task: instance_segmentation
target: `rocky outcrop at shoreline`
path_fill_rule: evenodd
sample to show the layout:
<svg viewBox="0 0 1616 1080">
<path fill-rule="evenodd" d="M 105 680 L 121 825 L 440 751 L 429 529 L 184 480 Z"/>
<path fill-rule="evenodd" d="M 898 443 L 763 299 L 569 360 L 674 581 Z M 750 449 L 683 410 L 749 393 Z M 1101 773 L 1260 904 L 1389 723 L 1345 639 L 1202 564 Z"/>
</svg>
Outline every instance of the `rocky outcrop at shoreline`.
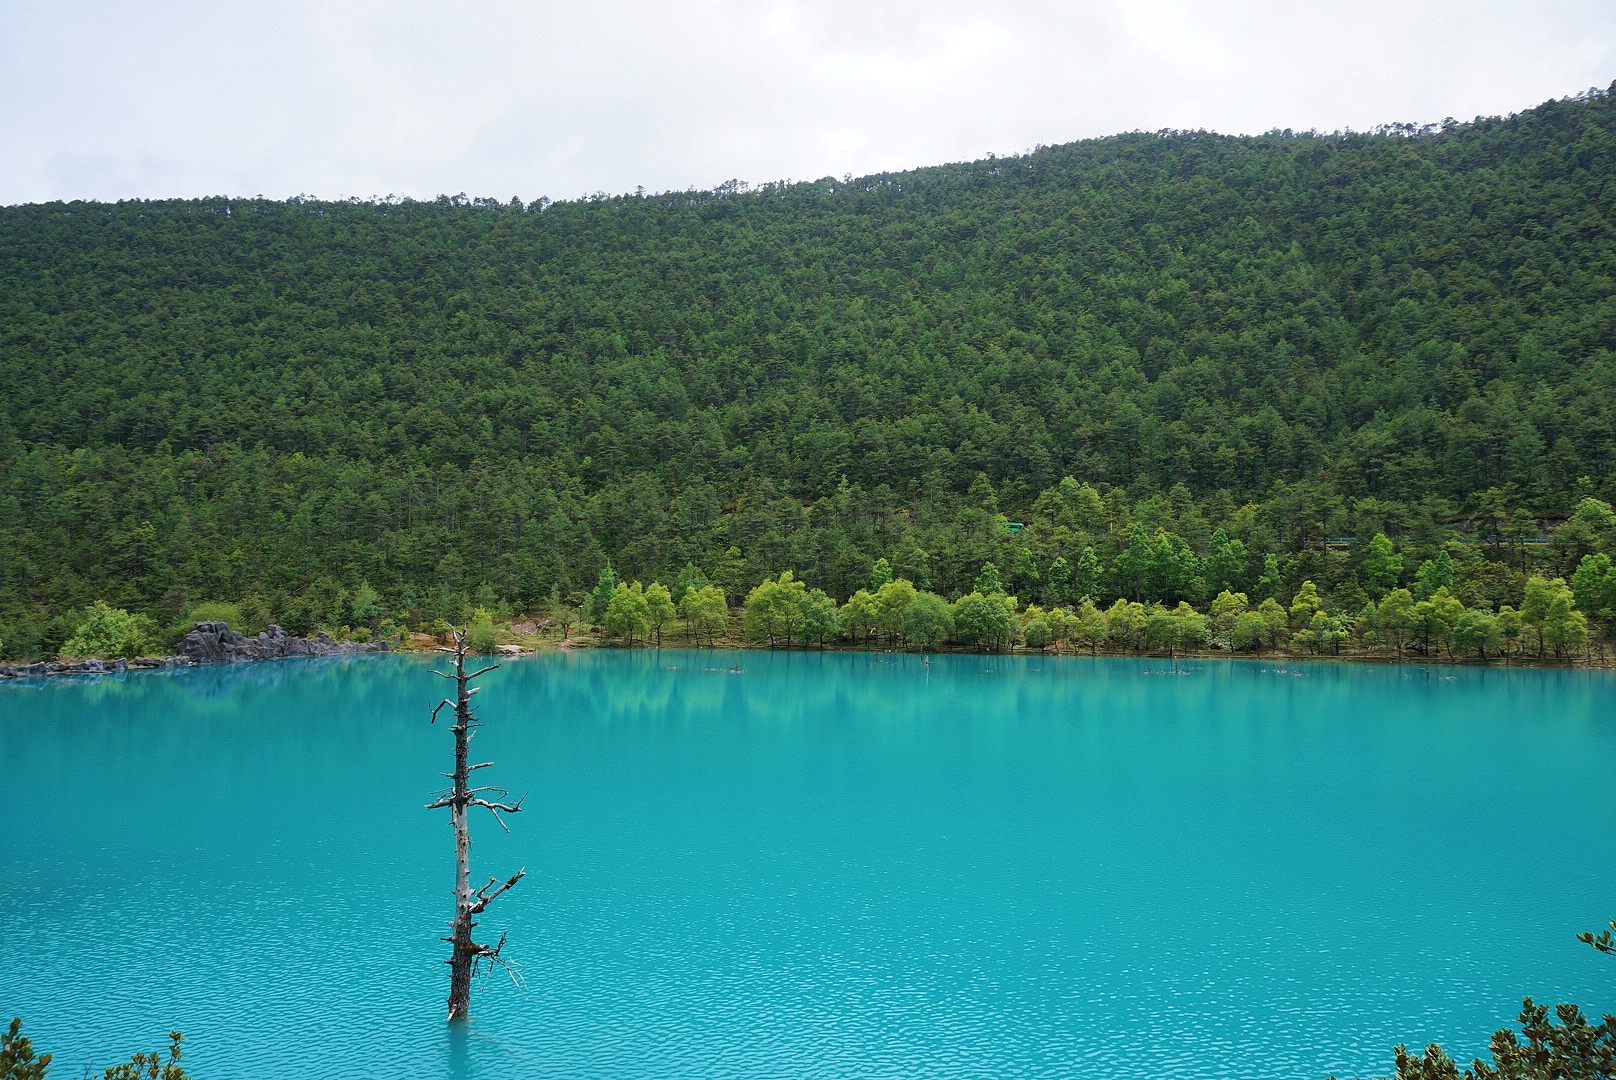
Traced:
<svg viewBox="0 0 1616 1080">
<path fill-rule="evenodd" d="M 200 664 L 238 662 L 297 657 L 331 656 L 390 651 L 388 643 L 380 640 L 367 642 L 335 641 L 325 631 L 307 639 L 290 635 L 278 625 L 272 625 L 252 638 L 232 630 L 225 622 L 197 622 L 181 641 L 179 654 L 168 657 L 105 661 L 96 659 L 43 661 L 26 665 L 0 668 L 0 678 L 80 673 L 103 673 L 152 668 L 182 667 Z"/>
<path fill-rule="evenodd" d="M 192 663 L 236 662 L 300 656 L 325 656 L 388 651 L 387 643 L 379 640 L 370 642 L 336 641 L 323 631 L 310 638 L 294 637 L 275 624 L 251 638 L 232 630 L 225 622 L 198 622 L 180 642 L 180 653 Z"/>
</svg>

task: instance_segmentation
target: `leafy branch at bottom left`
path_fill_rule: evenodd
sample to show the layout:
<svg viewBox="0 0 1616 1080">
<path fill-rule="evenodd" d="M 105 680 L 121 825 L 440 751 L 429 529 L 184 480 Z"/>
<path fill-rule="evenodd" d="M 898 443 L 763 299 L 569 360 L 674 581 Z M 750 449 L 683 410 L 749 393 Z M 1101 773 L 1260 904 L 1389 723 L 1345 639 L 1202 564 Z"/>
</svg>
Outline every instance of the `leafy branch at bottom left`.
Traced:
<svg viewBox="0 0 1616 1080">
<path fill-rule="evenodd" d="M 6 1031 L 0 1033 L 0 1080 L 45 1080 L 52 1058 L 51 1054 L 35 1054 L 30 1038 L 20 1034 L 22 1018 L 14 1018 Z M 102 1080 L 191 1080 L 180 1064 L 182 1034 L 171 1030 L 168 1057 L 164 1062 L 161 1052 L 135 1053 L 128 1062 L 106 1068 Z"/>
</svg>

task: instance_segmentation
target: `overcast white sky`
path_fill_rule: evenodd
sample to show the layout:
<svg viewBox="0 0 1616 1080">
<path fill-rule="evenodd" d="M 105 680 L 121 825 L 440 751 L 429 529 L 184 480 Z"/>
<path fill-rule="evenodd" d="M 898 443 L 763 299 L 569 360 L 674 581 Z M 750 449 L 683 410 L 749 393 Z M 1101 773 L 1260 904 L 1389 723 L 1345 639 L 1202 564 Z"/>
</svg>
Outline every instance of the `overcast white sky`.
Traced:
<svg viewBox="0 0 1616 1080">
<path fill-rule="evenodd" d="M 1227 132 L 1349 127 L 1505 113 L 1616 80 L 1616 3 L 1611 0 L 1347 0 L 1333 4 L 1271 0 L 1012 0 L 996 4 L 863 0 L 619 0 L 587 4 L 534 0 L 308 0 L 253 5 L 219 0 L 0 0 L 0 204 L 57 199 L 313 193 L 322 197 L 455 194 L 566 198 L 597 190 L 709 188 L 725 180 L 805 179 L 942 163 L 1135 129 L 1203 128 Z"/>
</svg>

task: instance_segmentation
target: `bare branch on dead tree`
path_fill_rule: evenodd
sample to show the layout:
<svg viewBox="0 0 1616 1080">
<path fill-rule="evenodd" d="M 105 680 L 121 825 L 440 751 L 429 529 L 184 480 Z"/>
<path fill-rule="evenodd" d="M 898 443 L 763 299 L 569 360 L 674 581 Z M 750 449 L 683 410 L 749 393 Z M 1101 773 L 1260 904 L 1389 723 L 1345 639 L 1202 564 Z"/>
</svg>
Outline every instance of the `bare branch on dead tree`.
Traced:
<svg viewBox="0 0 1616 1080">
<path fill-rule="evenodd" d="M 480 914 L 492 900 L 496 899 L 516 884 L 526 874 L 525 867 L 513 875 L 496 889 L 493 893 L 489 894 L 487 890 L 495 885 L 497 879 L 491 877 L 488 883 L 475 892 L 476 900 L 473 906 L 473 914 Z"/>
<path fill-rule="evenodd" d="M 527 985 L 518 965 L 504 958 L 501 953 L 507 937 L 503 933 L 499 942 L 492 950 L 484 947 L 478 957 L 478 961 L 487 961 L 491 966 L 497 966 L 505 970 L 512 982 L 520 990 L 526 993 Z"/>
</svg>

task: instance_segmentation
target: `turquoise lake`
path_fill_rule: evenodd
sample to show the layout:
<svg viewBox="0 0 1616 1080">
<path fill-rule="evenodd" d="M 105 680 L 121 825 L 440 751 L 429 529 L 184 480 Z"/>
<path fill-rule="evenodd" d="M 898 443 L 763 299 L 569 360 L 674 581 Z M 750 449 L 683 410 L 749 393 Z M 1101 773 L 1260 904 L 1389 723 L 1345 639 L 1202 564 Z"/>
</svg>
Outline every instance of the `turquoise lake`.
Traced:
<svg viewBox="0 0 1616 1080">
<path fill-rule="evenodd" d="M 515 660 L 484 679 L 474 759 L 497 762 L 481 776 L 529 797 L 506 836 L 485 813 L 473 818 L 473 878 L 529 871 L 483 918 L 480 940 L 506 932 L 527 991 L 497 974 L 478 986 L 466 1029 L 443 1023 L 453 850 L 447 812 L 422 809 L 451 763 L 451 733 L 427 717 L 447 686 L 420 657 L 357 657 L 0 684 L 0 769 L 6 800 L 0 868 L 0 1015 L 17 1016 L 64 1077 L 158 1046 L 177 1027 L 198 1080 L 401 1077 L 1323 1077 L 1390 1074 L 1392 1045 L 1437 1042 L 1468 1058 L 1519 1010 L 1521 996 L 1616 1012 L 1616 964 L 1573 940 L 1615 918 L 1616 676 L 1589 672 L 1299 663 L 1059 658 L 667 651 L 562 653 Z"/>
</svg>

